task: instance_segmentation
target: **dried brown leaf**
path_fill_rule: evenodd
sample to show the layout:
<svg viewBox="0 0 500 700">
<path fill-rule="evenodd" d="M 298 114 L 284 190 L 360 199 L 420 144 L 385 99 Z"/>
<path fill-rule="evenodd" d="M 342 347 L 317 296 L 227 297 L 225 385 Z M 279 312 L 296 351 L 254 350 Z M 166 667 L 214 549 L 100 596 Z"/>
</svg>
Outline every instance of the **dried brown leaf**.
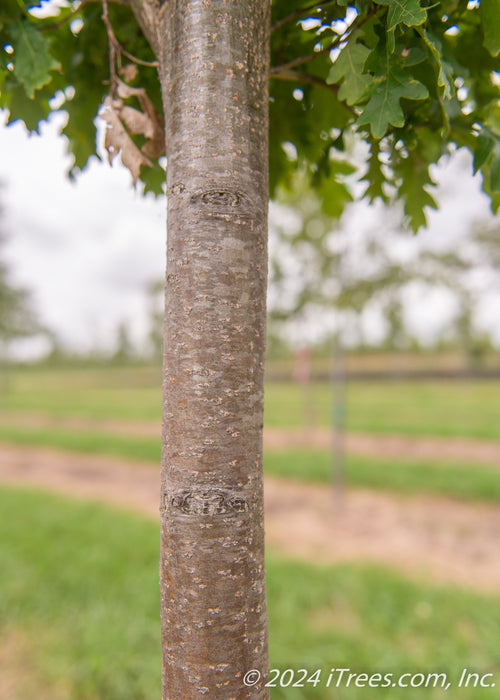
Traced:
<svg viewBox="0 0 500 700">
<path fill-rule="evenodd" d="M 155 129 L 154 125 L 150 118 L 144 113 L 134 108 L 127 105 L 125 105 L 119 110 L 119 115 L 121 120 L 127 129 L 129 133 L 136 134 L 143 134 L 146 138 L 150 138 L 153 136 Z"/>
<path fill-rule="evenodd" d="M 132 63 L 129 63 L 121 68 L 119 72 L 126 84 L 130 82 L 136 78 L 138 73 L 138 69 L 136 65 Z"/>
<path fill-rule="evenodd" d="M 144 88 L 138 88 L 128 85 L 122 81 L 119 81 L 117 87 L 117 95 L 124 100 L 133 97 L 137 98 L 142 109 L 143 114 L 149 119 L 140 122 L 137 115 L 134 116 L 129 110 L 134 109 L 127 106 L 126 118 L 122 116 L 123 119 L 130 119 L 134 124 L 134 128 L 139 128 L 139 122 L 144 126 L 139 131 L 130 131 L 137 134 L 140 133 L 145 136 L 146 142 L 142 148 L 142 152 L 149 157 L 155 159 L 162 155 L 165 151 L 165 142 L 164 125 L 162 117 L 155 109 Z"/>
<path fill-rule="evenodd" d="M 130 137 L 120 117 L 120 112 L 123 107 L 122 100 L 114 100 L 109 96 L 105 99 L 101 114 L 106 123 L 105 142 L 105 147 L 108 153 L 110 164 L 119 152 L 123 165 L 128 168 L 132 175 L 134 184 L 137 182 L 140 174 L 140 169 L 142 165 L 153 167 L 153 163 L 146 156 L 135 144 Z"/>
</svg>

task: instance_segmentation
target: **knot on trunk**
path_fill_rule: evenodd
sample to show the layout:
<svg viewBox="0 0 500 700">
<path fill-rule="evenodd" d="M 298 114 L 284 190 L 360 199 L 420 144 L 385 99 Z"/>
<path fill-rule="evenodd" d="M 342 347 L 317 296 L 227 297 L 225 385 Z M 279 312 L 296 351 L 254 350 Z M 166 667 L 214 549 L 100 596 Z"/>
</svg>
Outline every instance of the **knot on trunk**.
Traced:
<svg viewBox="0 0 500 700">
<path fill-rule="evenodd" d="M 248 503 L 241 495 L 237 496 L 219 489 L 208 489 L 199 491 L 193 490 L 188 490 L 177 493 L 170 498 L 170 503 L 173 509 L 184 515 L 203 516 L 209 516 L 241 513 L 248 511 Z"/>
</svg>

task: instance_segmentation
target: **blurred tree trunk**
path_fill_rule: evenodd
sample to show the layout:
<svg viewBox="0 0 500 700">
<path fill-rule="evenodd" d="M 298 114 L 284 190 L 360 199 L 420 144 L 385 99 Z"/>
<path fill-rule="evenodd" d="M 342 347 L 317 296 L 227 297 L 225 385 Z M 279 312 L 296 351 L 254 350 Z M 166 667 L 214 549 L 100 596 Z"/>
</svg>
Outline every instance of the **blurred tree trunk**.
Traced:
<svg viewBox="0 0 500 700">
<path fill-rule="evenodd" d="M 168 224 L 164 359 L 164 398 L 163 413 L 161 586 L 164 699 L 187 700 L 194 698 L 265 698 L 269 695 L 263 685 L 267 670 L 267 625 L 264 558 L 262 449 L 263 391 L 267 263 L 268 155 L 268 67 L 269 3 L 265 0 L 245 1 L 168 0 L 158 13 L 157 51 L 166 119 Z M 245 687 L 242 676 L 250 669 L 259 669 L 264 680 L 253 687 Z"/>
</svg>

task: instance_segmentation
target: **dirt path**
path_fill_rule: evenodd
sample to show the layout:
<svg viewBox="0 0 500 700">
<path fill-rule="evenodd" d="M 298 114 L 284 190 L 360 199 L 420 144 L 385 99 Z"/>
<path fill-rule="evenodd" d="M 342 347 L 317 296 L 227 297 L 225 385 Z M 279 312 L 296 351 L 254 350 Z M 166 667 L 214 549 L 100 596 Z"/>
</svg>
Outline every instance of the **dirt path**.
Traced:
<svg viewBox="0 0 500 700">
<path fill-rule="evenodd" d="M 500 593 L 500 510 L 497 506 L 463 503 L 449 498 L 422 496 L 404 497 L 362 490 L 348 490 L 342 507 L 337 506 L 329 488 L 274 478 L 266 478 L 266 533 L 268 546 L 292 556 L 325 563 L 344 561 L 372 561 L 392 566 L 418 578 L 468 586 L 487 592 Z M 159 487 L 158 470 L 149 464 L 128 463 L 124 460 L 92 455 L 82 455 L 43 449 L 0 445 L 0 482 L 41 487 L 78 497 L 95 499 L 132 509 L 153 517 L 158 517 Z"/>
<path fill-rule="evenodd" d="M 345 437 L 345 447 L 348 452 L 364 456 L 384 456 L 396 458 L 400 457 L 484 463 L 500 467 L 500 441 L 488 441 L 466 438 L 413 437 L 397 435 L 348 433 Z M 118 420 L 114 419 L 96 419 L 76 417 L 54 417 L 38 414 L 16 414 L 0 412 L 0 424 L 7 426 L 21 426 L 35 428 L 54 428 L 73 431 L 88 431 L 160 438 L 160 425 L 156 422 Z M 272 449 L 306 448 L 331 449 L 332 433 L 328 428 L 296 429 L 265 427 L 264 432 L 265 447 Z"/>
<path fill-rule="evenodd" d="M 460 438 L 413 437 L 398 435 L 347 433 L 345 437 L 345 447 L 348 452 L 364 456 L 400 457 L 420 459 L 477 462 L 500 467 L 500 442 Z M 304 447 L 314 447 L 324 449 L 332 449 L 332 431 L 325 428 L 318 428 L 311 430 L 299 430 L 293 431 L 288 429 L 264 428 L 264 442 L 266 447 L 276 449 Z"/>
</svg>

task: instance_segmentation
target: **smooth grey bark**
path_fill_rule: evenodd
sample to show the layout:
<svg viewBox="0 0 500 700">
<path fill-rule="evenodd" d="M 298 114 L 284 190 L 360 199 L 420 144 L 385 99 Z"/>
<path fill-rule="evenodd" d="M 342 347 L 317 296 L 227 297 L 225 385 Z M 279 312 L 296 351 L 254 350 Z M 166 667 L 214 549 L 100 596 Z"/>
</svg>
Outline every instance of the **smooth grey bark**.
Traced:
<svg viewBox="0 0 500 700">
<path fill-rule="evenodd" d="M 267 624 L 264 559 L 262 444 L 266 281 L 267 277 L 269 0 L 168 0 L 154 4 L 131 1 L 158 56 L 166 122 L 168 227 L 164 354 L 164 386 L 161 517 L 161 591 L 164 700 L 267 698 Z M 257 668 L 263 681 L 249 688 L 243 682 L 245 672 Z"/>
</svg>

